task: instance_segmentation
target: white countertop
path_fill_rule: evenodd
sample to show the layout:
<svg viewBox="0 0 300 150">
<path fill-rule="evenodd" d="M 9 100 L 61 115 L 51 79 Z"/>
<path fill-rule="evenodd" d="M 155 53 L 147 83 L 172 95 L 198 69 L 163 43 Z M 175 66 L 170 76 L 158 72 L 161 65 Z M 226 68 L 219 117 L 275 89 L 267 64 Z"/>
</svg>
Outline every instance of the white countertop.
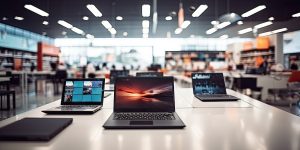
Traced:
<svg viewBox="0 0 300 150">
<path fill-rule="evenodd" d="M 59 105 L 59 100 L 0 122 L 0 127 L 6 125 L 24 117 L 71 117 L 74 119 L 72 124 L 60 133 L 49 142 L 0 142 L 0 150 L 83 150 L 159 150 L 189 150 L 193 149 L 198 150 L 286 150 L 290 149 L 295 150 L 300 150 L 300 118 L 281 110 L 228 89 L 228 93 L 241 98 L 243 100 L 236 102 L 202 102 L 193 97 L 191 89 L 175 88 L 176 96 L 176 111 L 186 125 L 185 129 L 159 130 L 105 130 L 102 126 L 112 112 L 113 94 L 105 99 L 103 109 L 92 115 L 47 115 L 41 112 L 42 110 Z"/>
</svg>

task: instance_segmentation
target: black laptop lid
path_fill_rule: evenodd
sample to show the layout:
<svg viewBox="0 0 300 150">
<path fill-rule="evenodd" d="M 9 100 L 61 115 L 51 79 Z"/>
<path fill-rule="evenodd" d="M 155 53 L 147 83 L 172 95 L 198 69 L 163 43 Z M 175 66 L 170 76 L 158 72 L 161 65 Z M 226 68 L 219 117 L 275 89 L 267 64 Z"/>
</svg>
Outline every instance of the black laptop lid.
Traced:
<svg viewBox="0 0 300 150">
<path fill-rule="evenodd" d="M 208 94 L 226 94 L 226 89 L 224 80 L 223 75 L 222 73 L 192 73 L 192 81 L 193 91 L 195 95 Z"/>
<path fill-rule="evenodd" d="M 24 118 L 15 122 L 0 128 L 0 140 L 25 141 L 48 141 L 69 125 L 72 123 L 73 119 L 71 118 Z"/>
<path fill-rule="evenodd" d="M 163 77 L 163 73 L 161 72 L 137 72 L 136 75 L 138 77 Z"/>
<path fill-rule="evenodd" d="M 174 85 L 173 81 L 174 81 L 173 77 L 123 77 L 119 78 L 116 78 L 115 84 L 114 103 L 114 112 L 175 112 L 174 89 Z"/>
<path fill-rule="evenodd" d="M 94 78 L 92 79 L 66 79 L 65 83 L 64 84 L 61 102 L 61 105 L 102 105 L 103 103 L 104 91 L 105 79 L 103 78 Z"/>
<path fill-rule="evenodd" d="M 128 77 L 129 75 L 129 70 L 111 70 L 110 73 L 110 84 L 115 84 L 115 79 L 118 77 Z"/>
</svg>

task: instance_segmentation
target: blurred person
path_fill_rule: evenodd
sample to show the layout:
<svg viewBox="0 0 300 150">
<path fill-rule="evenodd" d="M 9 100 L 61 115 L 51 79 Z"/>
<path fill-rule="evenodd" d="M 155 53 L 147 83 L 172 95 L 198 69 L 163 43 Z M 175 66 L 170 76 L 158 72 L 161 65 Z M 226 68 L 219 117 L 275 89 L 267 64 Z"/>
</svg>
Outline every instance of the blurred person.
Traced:
<svg viewBox="0 0 300 150">
<path fill-rule="evenodd" d="M 112 68 L 112 70 L 116 70 L 116 67 L 113 63 Z"/>
<path fill-rule="evenodd" d="M 60 62 L 57 68 L 57 70 L 66 70 L 67 69 L 65 65 L 64 66 L 64 62 Z"/>
<path fill-rule="evenodd" d="M 290 69 L 294 71 L 297 71 L 298 70 L 298 66 L 295 60 L 293 59 L 292 58 L 290 65 Z"/>
<path fill-rule="evenodd" d="M 88 62 L 87 65 L 86 72 L 88 76 L 88 78 L 95 78 L 96 74 L 95 75 L 96 71 L 96 70 L 94 66 L 91 62 Z"/>
<path fill-rule="evenodd" d="M 268 64 L 267 57 L 264 57 L 258 68 L 260 69 L 262 74 L 267 74 L 268 70 Z"/>
<path fill-rule="evenodd" d="M 108 71 L 110 69 L 107 67 L 107 63 L 105 62 L 103 62 L 102 67 L 102 71 Z"/>
</svg>

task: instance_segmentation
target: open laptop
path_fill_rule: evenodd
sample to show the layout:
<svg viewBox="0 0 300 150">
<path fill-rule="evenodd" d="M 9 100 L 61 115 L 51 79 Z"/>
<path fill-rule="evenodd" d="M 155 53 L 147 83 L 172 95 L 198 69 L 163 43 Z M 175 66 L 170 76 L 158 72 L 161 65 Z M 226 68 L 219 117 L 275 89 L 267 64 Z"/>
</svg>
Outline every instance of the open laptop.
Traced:
<svg viewBox="0 0 300 150">
<path fill-rule="evenodd" d="M 192 73 L 192 80 L 193 92 L 196 98 L 197 98 L 202 101 L 237 101 L 239 98 L 229 95 L 227 95 L 226 90 L 224 79 L 222 73 Z"/>
<path fill-rule="evenodd" d="M 62 96 L 61 101 L 61 106 L 55 107 L 47 110 L 41 111 L 48 114 L 91 114 L 101 109 L 103 103 L 105 78 L 95 78 L 93 79 L 66 79 L 64 84 Z"/>
<path fill-rule="evenodd" d="M 136 75 L 136 77 L 163 77 L 163 73 L 161 72 L 137 72 Z"/>
<path fill-rule="evenodd" d="M 129 76 L 129 70 L 111 70 L 110 73 L 110 84 L 115 84 L 115 79 L 118 77 L 125 77 Z"/>
<path fill-rule="evenodd" d="M 107 129 L 170 129 L 175 129 L 184 128 L 185 124 L 181 120 L 175 111 L 174 88 L 173 77 L 125 77 L 121 78 L 117 78 L 115 83 L 114 98 L 114 111 L 105 123 L 103 127 Z"/>
</svg>

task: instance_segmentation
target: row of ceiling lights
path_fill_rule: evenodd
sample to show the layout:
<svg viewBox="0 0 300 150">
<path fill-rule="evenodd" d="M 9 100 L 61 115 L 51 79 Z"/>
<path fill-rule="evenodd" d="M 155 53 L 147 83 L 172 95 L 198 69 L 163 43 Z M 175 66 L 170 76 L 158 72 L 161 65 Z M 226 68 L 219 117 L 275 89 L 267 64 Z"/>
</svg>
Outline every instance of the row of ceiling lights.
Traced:
<svg viewBox="0 0 300 150">
<path fill-rule="evenodd" d="M 78 34 L 84 35 L 88 38 L 94 38 L 94 36 L 90 34 L 86 34 L 80 29 L 73 26 L 65 21 L 59 19 L 58 24 L 59 24 L 73 31 Z M 238 31 L 239 34 L 243 34 L 268 26 L 272 24 L 272 20 L 274 20 L 274 17 L 270 17 L 268 21 L 257 25 L 252 29 L 253 28 L 248 28 Z M 214 27 L 206 31 L 206 34 L 212 34 L 218 30 L 224 28 L 232 23 L 228 22 L 225 22 L 219 23 L 215 21 L 210 22 L 216 27 Z M 48 17 L 49 15 L 48 13 L 32 5 L 28 4 L 24 5 L 24 7 L 29 10 L 44 17 Z M 248 17 L 266 8 L 266 6 L 264 5 L 260 5 L 248 11 L 241 15 L 243 18 Z M 118 32 L 111 25 L 107 20 L 104 20 L 100 23 L 113 35 L 114 35 Z M 149 24 L 150 24 L 149 20 L 143 20 L 142 24 L 143 28 L 143 37 L 147 39 L 149 32 Z M 206 5 L 201 5 L 193 12 L 192 17 L 198 17 L 209 7 Z M 102 17 L 102 13 L 92 4 L 88 4 L 86 7 L 93 13 L 95 17 Z M 143 5 L 142 6 L 142 16 L 145 17 L 149 17 L 150 15 L 150 10 L 151 6 L 149 4 L 145 4 Z M 191 22 L 187 20 L 183 22 L 181 27 L 175 30 L 175 34 L 180 34 L 183 30 L 184 29 L 188 27 Z M 273 34 L 281 32 L 287 31 L 287 28 L 284 28 L 272 31 L 271 31 L 264 33 L 259 34 L 259 36 L 264 36 Z M 15 16 L 14 20 L 24 20 L 24 18 L 19 16 Z M 300 17 L 300 11 L 299 13 L 293 14 L 292 17 Z M 117 15 L 116 20 L 123 20 L 123 17 Z M 172 20 L 172 16 L 168 16 L 164 19 L 168 20 Z M 227 36 L 229 35 L 224 35 L 220 37 L 220 38 L 224 39 L 229 37 Z M 85 20 L 89 20 L 90 19 L 86 16 L 85 16 L 81 19 Z M 43 22 L 44 25 L 48 25 L 49 23 L 50 22 L 44 21 Z M 243 23 L 242 21 L 238 21 L 237 24 L 242 25 Z M 123 36 L 127 36 L 128 34 L 129 33 L 125 32 L 124 31 Z M 3 20 L 8 20 L 4 16 Z"/>
</svg>

